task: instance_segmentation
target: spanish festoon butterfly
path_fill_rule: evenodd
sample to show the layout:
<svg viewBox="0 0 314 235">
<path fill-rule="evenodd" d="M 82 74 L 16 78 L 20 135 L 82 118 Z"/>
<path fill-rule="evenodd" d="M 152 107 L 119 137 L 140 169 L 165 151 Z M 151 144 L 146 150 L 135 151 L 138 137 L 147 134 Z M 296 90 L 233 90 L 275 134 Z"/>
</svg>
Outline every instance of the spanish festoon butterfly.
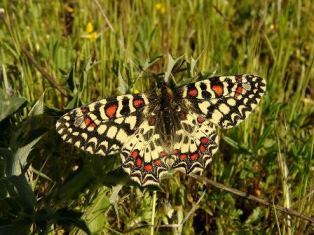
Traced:
<svg viewBox="0 0 314 235">
<path fill-rule="evenodd" d="M 158 185 L 161 177 L 170 169 L 180 170 L 188 174 L 201 171 L 211 162 L 213 154 L 218 150 L 218 137 L 216 133 L 216 126 L 224 129 L 236 126 L 248 116 L 259 102 L 265 91 L 266 87 L 265 79 L 252 75 L 236 75 L 234 76 L 217 76 L 208 78 L 179 87 L 170 87 L 165 81 L 159 82 L 157 87 L 149 93 L 129 95 L 123 95 L 94 102 L 89 105 L 74 109 L 60 118 L 57 122 L 56 127 L 63 140 L 87 152 L 105 156 L 119 153 L 122 159 L 122 167 L 130 176 L 134 180 L 143 186 L 154 184 Z"/>
</svg>

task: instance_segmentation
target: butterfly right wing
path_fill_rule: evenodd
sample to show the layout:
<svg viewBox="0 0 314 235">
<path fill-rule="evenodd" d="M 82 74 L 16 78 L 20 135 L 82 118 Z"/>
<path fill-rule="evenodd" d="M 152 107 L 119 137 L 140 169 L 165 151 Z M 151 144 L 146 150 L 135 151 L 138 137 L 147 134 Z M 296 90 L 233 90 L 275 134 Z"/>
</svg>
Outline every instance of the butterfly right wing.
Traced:
<svg viewBox="0 0 314 235">
<path fill-rule="evenodd" d="M 145 94 L 140 94 L 138 95 L 124 95 L 98 101 L 94 102 L 89 105 L 74 109 L 60 118 L 56 124 L 57 131 L 63 140 L 74 145 L 79 148 L 92 154 L 98 154 L 104 156 L 119 153 L 123 144 L 127 141 L 129 137 L 133 135 L 142 122 L 144 111 L 145 113 L 149 102 Z"/>
<path fill-rule="evenodd" d="M 185 105 L 196 113 L 204 115 L 210 122 L 224 129 L 231 128 L 237 125 L 246 119 L 260 101 L 266 89 L 266 84 L 265 80 L 257 76 L 244 74 L 243 75 L 225 76 L 216 76 L 183 86 L 180 89 L 181 95 L 184 101 Z"/>
</svg>

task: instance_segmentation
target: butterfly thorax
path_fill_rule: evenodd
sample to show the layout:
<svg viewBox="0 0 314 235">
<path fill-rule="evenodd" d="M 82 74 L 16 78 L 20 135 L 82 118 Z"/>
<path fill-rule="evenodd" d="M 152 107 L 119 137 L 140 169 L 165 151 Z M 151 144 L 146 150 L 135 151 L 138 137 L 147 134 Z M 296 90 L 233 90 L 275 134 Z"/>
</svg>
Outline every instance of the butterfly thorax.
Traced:
<svg viewBox="0 0 314 235">
<path fill-rule="evenodd" d="M 176 134 L 176 130 L 177 130 L 180 122 L 178 114 L 178 110 L 180 106 L 180 100 L 176 92 L 171 89 L 167 86 L 165 82 L 164 82 L 159 85 L 157 90 L 152 92 L 150 96 L 151 104 L 152 104 L 149 111 L 147 115 L 148 120 L 150 125 L 154 125 L 155 127 L 156 134 L 159 134 L 160 138 L 161 145 L 165 147 L 170 149 L 173 145 L 175 141 Z"/>
</svg>

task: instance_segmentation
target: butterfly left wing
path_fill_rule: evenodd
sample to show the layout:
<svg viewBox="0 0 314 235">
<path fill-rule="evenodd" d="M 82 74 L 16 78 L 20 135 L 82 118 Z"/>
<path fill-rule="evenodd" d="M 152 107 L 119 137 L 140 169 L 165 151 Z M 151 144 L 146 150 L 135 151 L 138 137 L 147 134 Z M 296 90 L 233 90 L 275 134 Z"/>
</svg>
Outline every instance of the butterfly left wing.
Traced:
<svg viewBox="0 0 314 235">
<path fill-rule="evenodd" d="M 176 131 L 176 139 L 174 145 L 173 153 L 174 161 L 171 167 L 176 170 L 179 170 L 187 174 L 193 173 L 200 172 L 210 163 L 214 154 L 218 149 L 218 137 L 213 124 L 212 124 L 202 116 L 200 116 L 190 111 L 180 123 L 181 128 Z"/>
<path fill-rule="evenodd" d="M 136 95 L 124 95 L 97 101 L 89 105 L 74 109 L 60 118 L 56 124 L 56 129 L 63 140 L 74 145 L 79 148 L 92 154 L 96 154 L 104 156 L 119 153 L 123 145 L 128 139 L 135 132 L 142 122 L 143 116 L 146 111 L 149 102 L 147 97 L 143 94 Z"/>
<path fill-rule="evenodd" d="M 179 90 L 184 102 L 188 109 L 192 109 L 195 113 L 204 115 L 210 122 L 222 128 L 230 128 L 236 126 L 246 118 L 258 104 L 266 89 L 266 84 L 265 80 L 256 76 L 243 74 L 245 75 L 225 76 L 219 76 L 210 78 L 183 86 Z"/>
<path fill-rule="evenodd" d="M 150 125 L 148 120 L 144 120 L 135 133 L 124 144 L 121 151 L 122 165 L 123 169 L 130 175 L 131 179 L 137 182 L 142 186 L 153 185 L 159 185 L 160 178 L 166 173 L 168 169 L 168 165 L 166 162 L 166 154 L 162 145 L 160 141 L 160 135 L 155 131 L 156 125 Z"/>
</svg>

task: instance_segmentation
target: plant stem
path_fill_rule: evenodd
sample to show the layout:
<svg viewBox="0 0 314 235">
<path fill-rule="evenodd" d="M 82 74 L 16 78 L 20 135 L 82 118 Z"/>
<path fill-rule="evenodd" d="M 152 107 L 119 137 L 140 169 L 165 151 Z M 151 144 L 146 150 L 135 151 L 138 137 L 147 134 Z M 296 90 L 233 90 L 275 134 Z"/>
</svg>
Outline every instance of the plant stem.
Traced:
<svg viewBox="0 0 314 235">
<path fill-rule="evenodd" d="M 153 235 L 154 233 L 154 223 L 155 215 L 156 199 L 156 192 L 154 189 L 153 194 L 152 206 L 152 210 L 151 225 L 151 230 L 150 234 Z"/>
</svg>

